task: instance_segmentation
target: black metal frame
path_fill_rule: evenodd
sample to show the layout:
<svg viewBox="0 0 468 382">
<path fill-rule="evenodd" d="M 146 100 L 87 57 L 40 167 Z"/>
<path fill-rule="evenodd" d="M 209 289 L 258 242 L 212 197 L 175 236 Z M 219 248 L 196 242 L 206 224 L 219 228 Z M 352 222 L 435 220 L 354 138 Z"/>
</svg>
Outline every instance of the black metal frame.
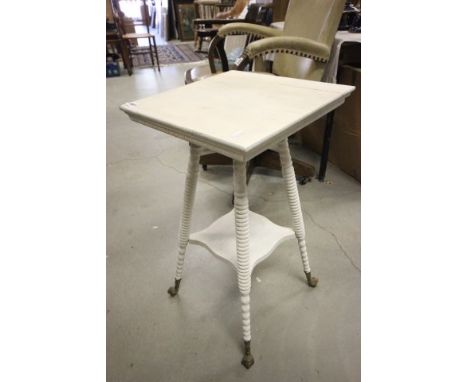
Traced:
<svg viewBox="0 0 468 382">
<path fill-rule="evenodd" d="M 332 131 L 334 119 L 334 111 L 331 112 L 326 115 L 326 126 L 324 132 L 322 148 L 322 153 L 321 157 L 319 173 L 317 178 L 320 182 L 324 181 L 327 168 L 329 151 Z"/>
</svg>

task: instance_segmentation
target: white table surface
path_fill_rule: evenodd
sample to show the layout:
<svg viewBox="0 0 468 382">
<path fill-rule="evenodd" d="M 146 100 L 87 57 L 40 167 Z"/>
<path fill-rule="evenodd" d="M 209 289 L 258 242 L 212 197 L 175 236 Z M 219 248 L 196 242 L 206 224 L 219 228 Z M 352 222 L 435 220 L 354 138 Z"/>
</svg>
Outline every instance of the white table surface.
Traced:
<svg viewBox="0 0 468 382">
<path fill-rule="evenodd" d="M 123 104 L 120 108 L 135 121 L 238 160 L 245 161 L 250 159 L 341 105 L 355 88 L 351 86 L 287 78 L 264 74 L 248 72 L 230 71 L 203 80 L 143 99 Z"/>
</svg>

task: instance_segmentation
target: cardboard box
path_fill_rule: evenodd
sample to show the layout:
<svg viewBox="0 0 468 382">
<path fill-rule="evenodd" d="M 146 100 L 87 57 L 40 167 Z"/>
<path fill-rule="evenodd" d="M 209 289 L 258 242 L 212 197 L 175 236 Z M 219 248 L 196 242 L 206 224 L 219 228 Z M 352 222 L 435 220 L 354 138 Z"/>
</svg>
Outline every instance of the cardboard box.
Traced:
<svg viewBox="0 0 468 382">
<path fill-rule="evenodd" d="M 335 111 L 334 122 L 330 144 L 329 161 L 338 166 L 339 168 L 359 181 L 361 180 L 361 131 L 360 127 L 361 123 L 361 68 L 349 65 L 344 65 L 340 67 L 338 75 L 338 83 L 343 84 L 352 85 L 357 88 L 346 100 L 344 104 Z M 302 141 L 305 146 L 320 154 L 321 152 L 326 119 L 324 117 L 302 130 Z"/>
</svg>

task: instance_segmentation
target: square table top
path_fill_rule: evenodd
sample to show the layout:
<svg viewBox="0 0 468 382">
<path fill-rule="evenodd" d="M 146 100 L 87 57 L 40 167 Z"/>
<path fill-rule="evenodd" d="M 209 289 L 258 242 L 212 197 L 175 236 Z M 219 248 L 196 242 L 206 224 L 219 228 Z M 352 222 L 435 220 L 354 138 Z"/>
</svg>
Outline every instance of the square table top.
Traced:
<svg viewBox="0 0 468 382">
<path fill-rule="evenodd" d="M 244 161 L 249 160 L 267 149 L 313 122 L 342 104 L 347 96 L 354 90 L 353 86 L 341 85 L 289 78 L 259 73 L 235 71 L 231 70 L 200 81 L 139 100 L 123 104 L 121 108 L 132 120 L 225 155 L 233 159 Z"/>
</svg>

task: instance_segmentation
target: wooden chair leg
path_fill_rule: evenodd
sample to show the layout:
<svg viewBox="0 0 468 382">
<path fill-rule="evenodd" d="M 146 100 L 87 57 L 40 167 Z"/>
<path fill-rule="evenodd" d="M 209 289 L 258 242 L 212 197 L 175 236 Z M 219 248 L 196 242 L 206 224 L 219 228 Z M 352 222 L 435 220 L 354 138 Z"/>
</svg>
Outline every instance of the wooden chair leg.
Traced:
<svg viewBox="0 0 468 382">
<path fill-rule="evenodd" d="M 202 37 L 198 37 L 197 44 L 197 52 L 201 52 L 202 49 L 203 39 Z"/>
<path fill-rule="evenodd" d="M 129 76 L 131 76 L 133 72 L 133 67 L 132 58 L 130 54 L 130 50 L 128 46 L 128 42 L 124 40 L 123 40 L 121 44 L 122 52 L 122 58 L 126 67 Z"/>
<path fill-rule="evenodd" d="M 194 48 L 197 49 L 199 38 L 200 38 L 198 34 L 197 30 L 195 30 L 194 35 Z"/>
<path fill-rule="evenodd" d="M 155 65 L 153 53 L 153 49 L 152 42 L 150 37 L 148 37 L 149 46 L 151 62 L 152 62 L 152 66 L 154 67 Z"/>
<path fill-rule="evenodd" d="M 155 37 L 153 36 L 152 38 L 154 45 L 155 52 L 157 64 L 158 71 L 160 71 L 160 66 L 158 54 L 158 51 Z"/>
</svg>

